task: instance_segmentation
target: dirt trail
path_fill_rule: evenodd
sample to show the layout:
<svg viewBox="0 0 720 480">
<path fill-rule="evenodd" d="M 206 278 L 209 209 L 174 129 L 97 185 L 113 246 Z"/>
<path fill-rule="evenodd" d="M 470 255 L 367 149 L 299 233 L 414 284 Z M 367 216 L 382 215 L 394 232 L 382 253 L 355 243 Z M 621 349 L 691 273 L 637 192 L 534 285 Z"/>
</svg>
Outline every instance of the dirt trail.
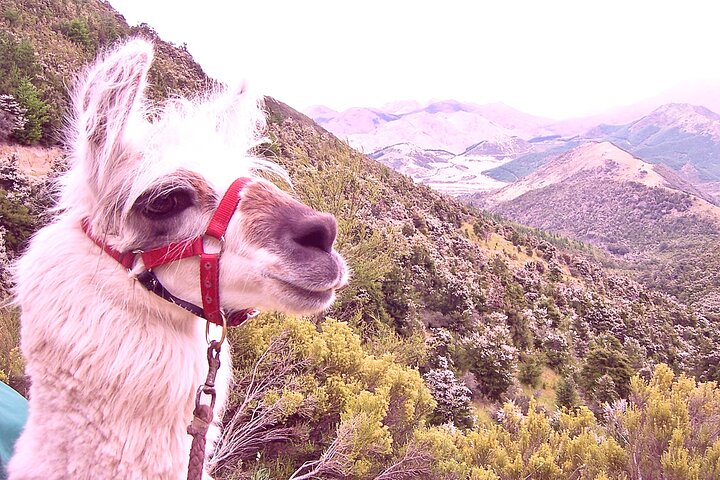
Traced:
<svg viewBox="0 0 720 480">
<path fill-rule="evenodd" d="M 34 146 L 25 146 L 14 144 L 8 144 L 0 143 L 0 157 L 6 157 L 12 154 L 18 156 L 19 167 L 32 178 L 37 179 L 47 174 L 50 169 L 53 160 L 62 157 L 63 153 L 59 148 L 55 147 L 50 148 Z"/>
</svg>

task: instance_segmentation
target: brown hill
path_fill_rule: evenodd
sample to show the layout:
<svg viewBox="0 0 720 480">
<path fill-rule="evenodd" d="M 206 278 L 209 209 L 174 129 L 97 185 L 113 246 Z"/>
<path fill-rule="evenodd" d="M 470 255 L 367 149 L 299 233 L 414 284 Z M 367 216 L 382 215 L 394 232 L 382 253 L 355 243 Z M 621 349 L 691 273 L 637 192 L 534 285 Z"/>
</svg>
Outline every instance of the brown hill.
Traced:
<svg viewBox="0 0 720 480">
<path fill-rule="evenodd" d="M 583 145 L 557 157 L 525 178 L 485 198 L 485 202 L 491 209 L 522 223 L 570 236 L 602 247 L 626 260 L 638 273 L 639 278 L 651 285 L 665 290 L 688 302 L 701 305 L 716 297 L 720 291 L 720 256 L 714 246 L 720 233 L 720 209 L 708 197 L 665 167 L 648 164 L 607 142 Z"/>
</svg>

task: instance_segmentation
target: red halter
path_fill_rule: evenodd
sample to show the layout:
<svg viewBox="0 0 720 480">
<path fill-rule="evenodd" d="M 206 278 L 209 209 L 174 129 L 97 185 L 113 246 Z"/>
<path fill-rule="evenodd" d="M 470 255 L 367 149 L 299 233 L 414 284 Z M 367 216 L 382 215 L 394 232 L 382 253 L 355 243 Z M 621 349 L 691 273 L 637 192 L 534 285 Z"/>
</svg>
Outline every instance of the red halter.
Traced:
<svg viewBox="0 0 720 480">
<path fill-rule="evenodd" d="M 138 281 L 148 290 L 200 317 L 219 325 L 223 325 L 225 314 L 221 307 L 219 296 L 219 262 L 224 242 L 224 236 L 231 218 L 235 212 L 240 201 L 239 192 L 252 180 L 248 178 L 238 178 L 233 182 L 224 195 L 214 213 L 204 234 L 197 237 L 189 242 L 175 242 L 147 251 L 138 251 L 120 252 L 102 242 L 92 235 L 87 218 L 83 219 L 82 226 L 86 234 L 109 255 L 130 271 L 138 255 L 141 258 L 146 270 L 137 276 Z M 152 271 L 155 267 L 193 256 L 200 256 L 200 269 L 199 276 L 202 301 L 202 307 L 198 306 L 174 296 L 164 288 Z M 225 319 L 227 326 L 236 326 L 257 314 L 256 310 L 251 308 L 235 312 Z M 206 235 L 220 241 L 221 249 L 216 253 L 205 253 L 203 239 Z"/>
</svg>

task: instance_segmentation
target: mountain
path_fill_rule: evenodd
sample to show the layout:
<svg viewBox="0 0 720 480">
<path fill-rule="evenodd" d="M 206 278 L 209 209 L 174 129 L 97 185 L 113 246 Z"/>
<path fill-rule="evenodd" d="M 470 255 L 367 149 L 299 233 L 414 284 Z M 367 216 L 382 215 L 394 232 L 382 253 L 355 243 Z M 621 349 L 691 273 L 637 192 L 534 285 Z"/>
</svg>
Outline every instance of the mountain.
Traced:
<svg viewBox="0 0 720 480">
<path fill-rule="evenodd" d="M 8 106 L 15 102 L 26 112 L 22 121 L 25 126 L 14 134 L 15 139 L 26 144 L 40 143 L 44 145 L 54 145 L 58 140 L 63 126 L 61 121 L 68 104 L 67 87 L 72 84 L 79 69 L 115 40 L 134 35 L 152 40 L 156 44 L 155 60 L 149 74 L 148 96 L 156 101 L 172 95 L 192 95 L 213 83 L 185 48 L 162 41 L 150 27 L 144 24 L 134 27 L 128 26 L 123 17 L 107 2 L 93 1 L 83 2 L 50 0 L 41 2 L 19 1 L 2 3 L 3 12 L 0 16 L 0 93 L 10 95 L 10 103 L 0 106 L 0 140 L 12 136 L 6 118 L 13 115 Z"/>
<path fill-rule="evenodd" d="M 474 199 L 495 211 L 524 224 L 570 236 L 594 244 L 622 257 L 639 273 L 638 278 L 649 285 L 668 291 L 684 301 L 698 305 L 713 304 L 720 290 L 720 255 L 714 245 L 720 236 L 720 209 L 711 197 L 696 188 L 668 167 L 645 162 L 608 142 L 584 144 L 556 157 L 524 178 L 494 193 Z"/>
<path fill-rule="evenodd" d="M 559 135 L 566 136 L 579 135 L 598 125 L 623 125 L 649 114 L 654 110 L 664 105 L 672 103 L 682 103 L 696 105 L 701 105 L 713 111 L 720 111 L 720 80 L 716 79 L 686 81 L 658 94 L 628 105 L 611 108 L 604 112 L 589 116 L 565 119 L 556 122 L 547 128 Z"/>
<path fill-rule="evenodd" d="M 422 181 L 432 176 L 438 166 L 446 165 L 449 159 L 453 158 L 455 155 L 449 152 L 438 150 L 425 150 L 408 143 L 403 143 L 386 147 L 371 154 L 370 157 L 377 160 L 390 167 L 394 170 L 409 176 L 416 180 Z"/>
<path fill-rule="evenodd" d="M 443 193 L 454 194 L 461 194 L 498 188 L 505 184 L 484 175 L 483 171 L 503 163 L 490 156 L 476 156 L 455 155 L 447 151 L 422 149 L 407 143 L 386 147 L 371 154 L 370 157 L 392 168 L 396 171 L 412 177 L 414 181 L 428 185 Z"/>
<path fill-rule="evenodd" d="M 487 173 L 487 175 L 500 181 L 511 181 L 525 176 L 556 156 L 588 141 L 609 141 L 650 163 L 666 165 L 705 191 L 712 194 L 717 192 L 717 183 L 720 178 L 720 116 L 704 107 L 685 104 L 666 104 L 635 121 L 622 125 L 598 125 L 579 136 L 568 138 L 556 137 L 550 141 L 544 140 L 536 144 L 537 151 L 520 157 Z"/>
<path fill-rule="evenodd" d="M 491 157 L 499 160 L 516 158 L 521 155 L 527 154 L 533 151 L 534 148 L 532 144 L 517 136 L 507 136 L 505 137 L 499 137 L 489 140 L 484 140 L 468 147 L 461 155 L 466 158 L 478 158 Z"/>
<path fill-rule="evenodd" d="M 388 146 L 370 154 L 370 157 L 377 160 L 399 172 L 410 176 L 417 182 L 428 185 L 444 193 L 455 195 L 469 194 L 474 192 L 491 190 L 503 187 L 506 183 L 494 179 L 484 174 L 485 171 L 495 168 L 533 150 L 533 145 L 515 136 L 498 136 L 491 140 L 485 140 L 471 146 L 458 156 L 443 150 L 422 149 L 409 143 L 405 143 Z"/>
<path fill-rule="evenodd" d="M 328 122 L 337 116 L 339 112 L 324 106 L 318 105 L 309 107 L 305 110 L 305 114 L 313 118 L 317 118 L 318 123 L 326 123 Z"/>
<path fill-rule="evenodd" d="M 489 177 L 502 182 L 511 183 L 523 178 L 543 165 L 553 158 L 585 143 L 586 139 L 574 138 L 568 139 L 557 136 L 548 136 L 531 139 L 528 141 L 534 146 L 533 151 L 525 154 L 521 154 L 507 162 L 492 169 L 486 171 L 485 174 Z"/>
<path fill-rule="evenodd" d="M 601 137 L 614 142 L 636 155 L 652 163 L 661 163 L 692 176 L 697 182 L 716 181 L 720 178 L 720 116 L 704 107 L 685 104 L 668 104 L 660 107 L 637 121 L 618 127 L 602 126 L 585 134 L 586 138 Z"/>
<path fill-rule="evenodd" d="M 652 166 L 632 156 L 609 142 L 588 142 L 565 153 L 554 157 L 547 163 L 532 173 L 487 197 L 488 205 L 494 205 L 510 201 L 530 191 L 550 187 L 586 172 L 590 172 L 602 176 L 610 176 L 619 181 L 634 181 L 650 187 L 657 186 L 663 184 L 663 178 L 653 170 Z"/>
<path fill-rule="evenodd" d="M 500 136 L 516 136 L 527 138 L 547 133 L 544 127 L 550 120 L 528 115 L 500 103 L 481 105 L 448 100 L 433 102 L 425 106 L 412 102 L 396 102 L 380 109 L 354 108 L 330 115 L 325 107 L 313 107 L 306 112 L 321 125 L 341 138 L 346 138 L 352 146 L 369 153 L 400 143 L 409 143 L 423 149 L 436 150 L 446 150 L 459 155 L 471 145 Z"/>
</svg>

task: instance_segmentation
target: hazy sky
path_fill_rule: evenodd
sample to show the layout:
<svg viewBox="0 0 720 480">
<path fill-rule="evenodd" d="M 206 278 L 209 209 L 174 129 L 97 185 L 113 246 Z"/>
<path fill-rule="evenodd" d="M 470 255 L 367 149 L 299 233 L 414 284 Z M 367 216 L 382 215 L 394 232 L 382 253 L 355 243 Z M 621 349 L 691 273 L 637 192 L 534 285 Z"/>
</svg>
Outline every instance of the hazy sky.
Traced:
<svg viewBox="0 0 720 480">
<path fill-rule="evenodd" d="M 184 44 L 209 75 L 229 83 L 247 78 L 258 91 L 274 96 L 300 110 L 317 103 L 339 110 L 354 106 L 377 106 L 397 100 L 453 99 L 476 103 L 503 102 L 528 113 L 555 118 L 589 114 L 652 96 L 685 80 L 720 79 L 720 3 L 713 1 L 578 0 L 416 1 L 393 0 L 333 1 L 271 0 L 205 0 L 201 2 L 146 0 L 109 0 L 131 25 L 145 21 L 166 40 Z"/>
</svg>

